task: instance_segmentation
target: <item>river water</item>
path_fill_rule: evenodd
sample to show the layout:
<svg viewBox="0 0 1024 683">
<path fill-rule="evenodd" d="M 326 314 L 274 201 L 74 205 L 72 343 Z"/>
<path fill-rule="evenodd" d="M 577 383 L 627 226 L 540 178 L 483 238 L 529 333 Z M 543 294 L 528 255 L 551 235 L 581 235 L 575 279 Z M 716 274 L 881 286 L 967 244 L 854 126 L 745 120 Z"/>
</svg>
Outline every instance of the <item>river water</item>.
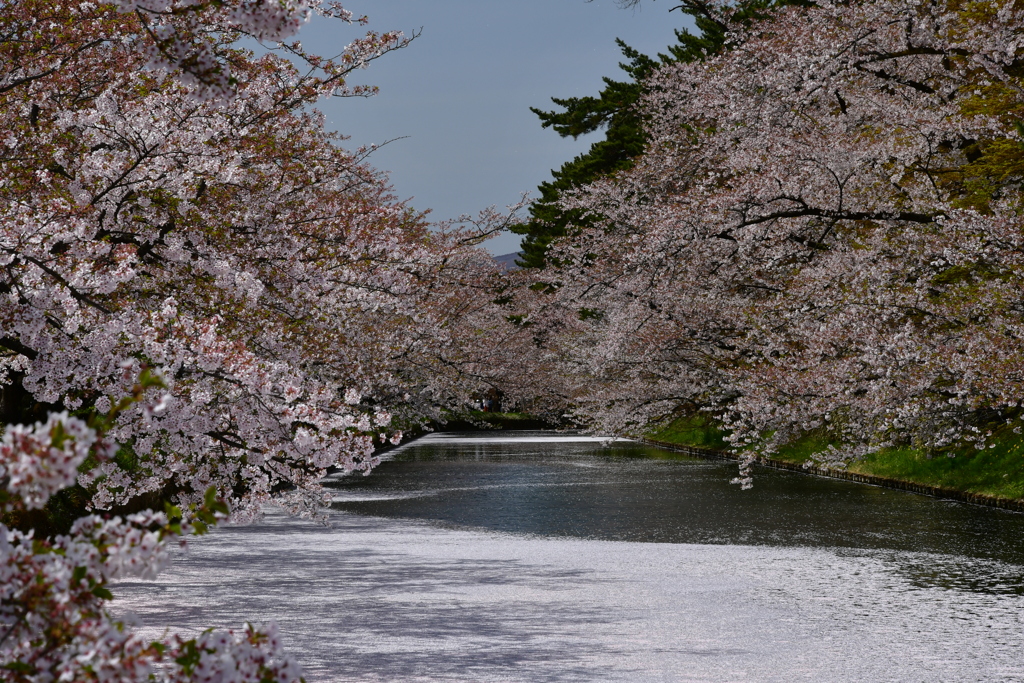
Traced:
<svg viewBox="0 0 1024 683">
<path fill-rule="evenodd" d="M 334 501 L 329 526 L 289 518 L 271 509 L 258 525 L 222 528 L 194 542 L 156 582 L 125 582 L 116 587 L 118 609 L 135 612 L 147 633 L 175 630 L 192 634 L 208 626 L 237 628 L 245 621 L 277 620 L 288 648 L 297 655 L 311 681 L 1024 681 L 1024 515 L 797 474 L 759 470 L 750 492 L 728 484 L 736 465 L 685 458 L 639 444 L 549 433 L 434 434 L 395 450 L 372 475 L 331 479 Z"/>
</svg>

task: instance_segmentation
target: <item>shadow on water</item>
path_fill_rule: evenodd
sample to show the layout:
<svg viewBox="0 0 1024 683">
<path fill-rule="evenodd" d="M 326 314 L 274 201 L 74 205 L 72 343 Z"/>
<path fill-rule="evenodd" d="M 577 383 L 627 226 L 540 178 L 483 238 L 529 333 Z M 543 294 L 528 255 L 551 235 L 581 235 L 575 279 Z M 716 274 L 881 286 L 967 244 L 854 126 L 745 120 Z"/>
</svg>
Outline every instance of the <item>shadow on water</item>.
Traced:
<svg viewBox="0 0 1024 683">
<path fill-rule="evenodd" d="M 941 500 L 854 483 L 771 470 L 757 470 L 754 489 L 745 492 L 729 482 L 737 470 L 733 463 L 694 459 L 632 442 L 604 443 L 541 432 L 512 434 L 435 434 L 396 451 L 369 476 L 340 477 L 329 482 L 335 489 L 334 509 L 374 516 L 426 520 L 443 525 L 534 535 L 620 541 L 844 548 L 888 554 L 915 585 L 994 593 L 1024 593 L 1024 514 Z"/>
</svg>

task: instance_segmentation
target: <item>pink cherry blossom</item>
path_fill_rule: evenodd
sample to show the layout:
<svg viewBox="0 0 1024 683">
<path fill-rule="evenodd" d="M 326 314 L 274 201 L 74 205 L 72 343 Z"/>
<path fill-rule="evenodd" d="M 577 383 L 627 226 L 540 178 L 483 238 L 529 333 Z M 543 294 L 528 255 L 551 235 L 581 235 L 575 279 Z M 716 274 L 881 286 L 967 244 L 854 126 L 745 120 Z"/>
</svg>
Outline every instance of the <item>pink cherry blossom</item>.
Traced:
<svg viewBox="0 0 1024 683">
<path fill-rule="evenodd" d="M 598 429 L 639 433 L 651 422 L 683 411 L 710 410 L 732 430 L 733 444 L 769 454 L 780 444 L 818 429 L 834 444 L 818 456 L 833 465 L 891 444 L 938 448 L 967 443 L 983 447 L 993 428 L 1019 420 L 1024 323 L 1018 297 L 1022 284 L 1019 150 L 1021 32 L 1024 15 L 1013 3 L 993 0 L 971 5 L 876 0 L 782 8 L 749 25 L 732 24 L 727 3 L 707 5 L 732 31 L 723 53 L 693 63 L 664 65 L 646 84 L 647 149 L 634 168 L 580 190 L 564 202 L 600 220 L 554 247 L 560 268 L 544 275 L 556 291 L 527 308 L 561 369 L 566 395 Z"/>
</svg>

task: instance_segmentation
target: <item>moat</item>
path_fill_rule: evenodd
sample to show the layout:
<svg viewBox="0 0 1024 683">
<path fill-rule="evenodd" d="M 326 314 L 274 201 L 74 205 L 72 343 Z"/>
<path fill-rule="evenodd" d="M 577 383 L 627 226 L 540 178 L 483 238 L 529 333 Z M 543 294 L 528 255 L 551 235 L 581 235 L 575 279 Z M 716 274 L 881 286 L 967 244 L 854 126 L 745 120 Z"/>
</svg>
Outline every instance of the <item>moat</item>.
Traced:
<svg viewBox="0 0 1024 683">
<path fill-rule="evenodd" d="M 156 583 L 126 582 L 116 588 L 118 608 L 135 611 L 151 633 L 277 619 L 286 644 L 300 658 L 309 681 L 813 681 L 1021 680 L 1024 675 L 1024 515 L 797 474 L 760 470 L 750 492 L 731 485 L 734 464 L 688 459 L 634 443 L 539 432 L 434 434 L 395 450 L 370 477 L 334 477 L 330 527 L 270 512 L 260 525 L 222 528 L 194 543 Z"/>
</svg>

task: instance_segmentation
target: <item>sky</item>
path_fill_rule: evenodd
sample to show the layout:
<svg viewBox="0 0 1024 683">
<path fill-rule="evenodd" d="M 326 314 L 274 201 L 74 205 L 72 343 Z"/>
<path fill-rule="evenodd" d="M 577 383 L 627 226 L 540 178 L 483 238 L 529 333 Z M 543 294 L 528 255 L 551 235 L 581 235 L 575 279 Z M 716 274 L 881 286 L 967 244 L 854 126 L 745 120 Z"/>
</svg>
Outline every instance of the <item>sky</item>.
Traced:
<svg viewBox="0 0 1024 683">
<path fill-rule="evenodd" d="M 693 25 L 678 11 L 670 12 L 671 0 L 646 0 L 639 9 L 621 9 L 611 0 L 349 0 L 344 7 L 371 20 L 366 29 L 318 18 L 303 28 L 298 37 L 307 49 L 331 57 L 365 30 L 421 32 L 408 47 L 385 56 L 349 78 L 349 83 L 378 85 L 380 93 L 372 98 L 336 98 L 320 104 L 329 128 L 351 137 L 347 147 L 391 142 L 372 154 L 370 164 L 389 172 L 396 194 L 419 210 L 430 209 L 433 221 L 476 213 L 492 204 L 500 208 L 517 202 L 524 191 L 536 196 L 538 183 L 550 179 L 550 172 L 583 151 L 597 138 L 563 139 L 550 129 L 543 129 L 530 107 L 552 110 L 550 98 L 595 95 L 602 89 L 602 76 L 624 77 L 617 64 L 624 59 L 614 41 L 617 36 L 642 52 L 655 54 L 675 42 L 674 29 Z M 506 233 L 484 244 L 494 255 L 518 251 L 520 236 Z"/>
</svg>

